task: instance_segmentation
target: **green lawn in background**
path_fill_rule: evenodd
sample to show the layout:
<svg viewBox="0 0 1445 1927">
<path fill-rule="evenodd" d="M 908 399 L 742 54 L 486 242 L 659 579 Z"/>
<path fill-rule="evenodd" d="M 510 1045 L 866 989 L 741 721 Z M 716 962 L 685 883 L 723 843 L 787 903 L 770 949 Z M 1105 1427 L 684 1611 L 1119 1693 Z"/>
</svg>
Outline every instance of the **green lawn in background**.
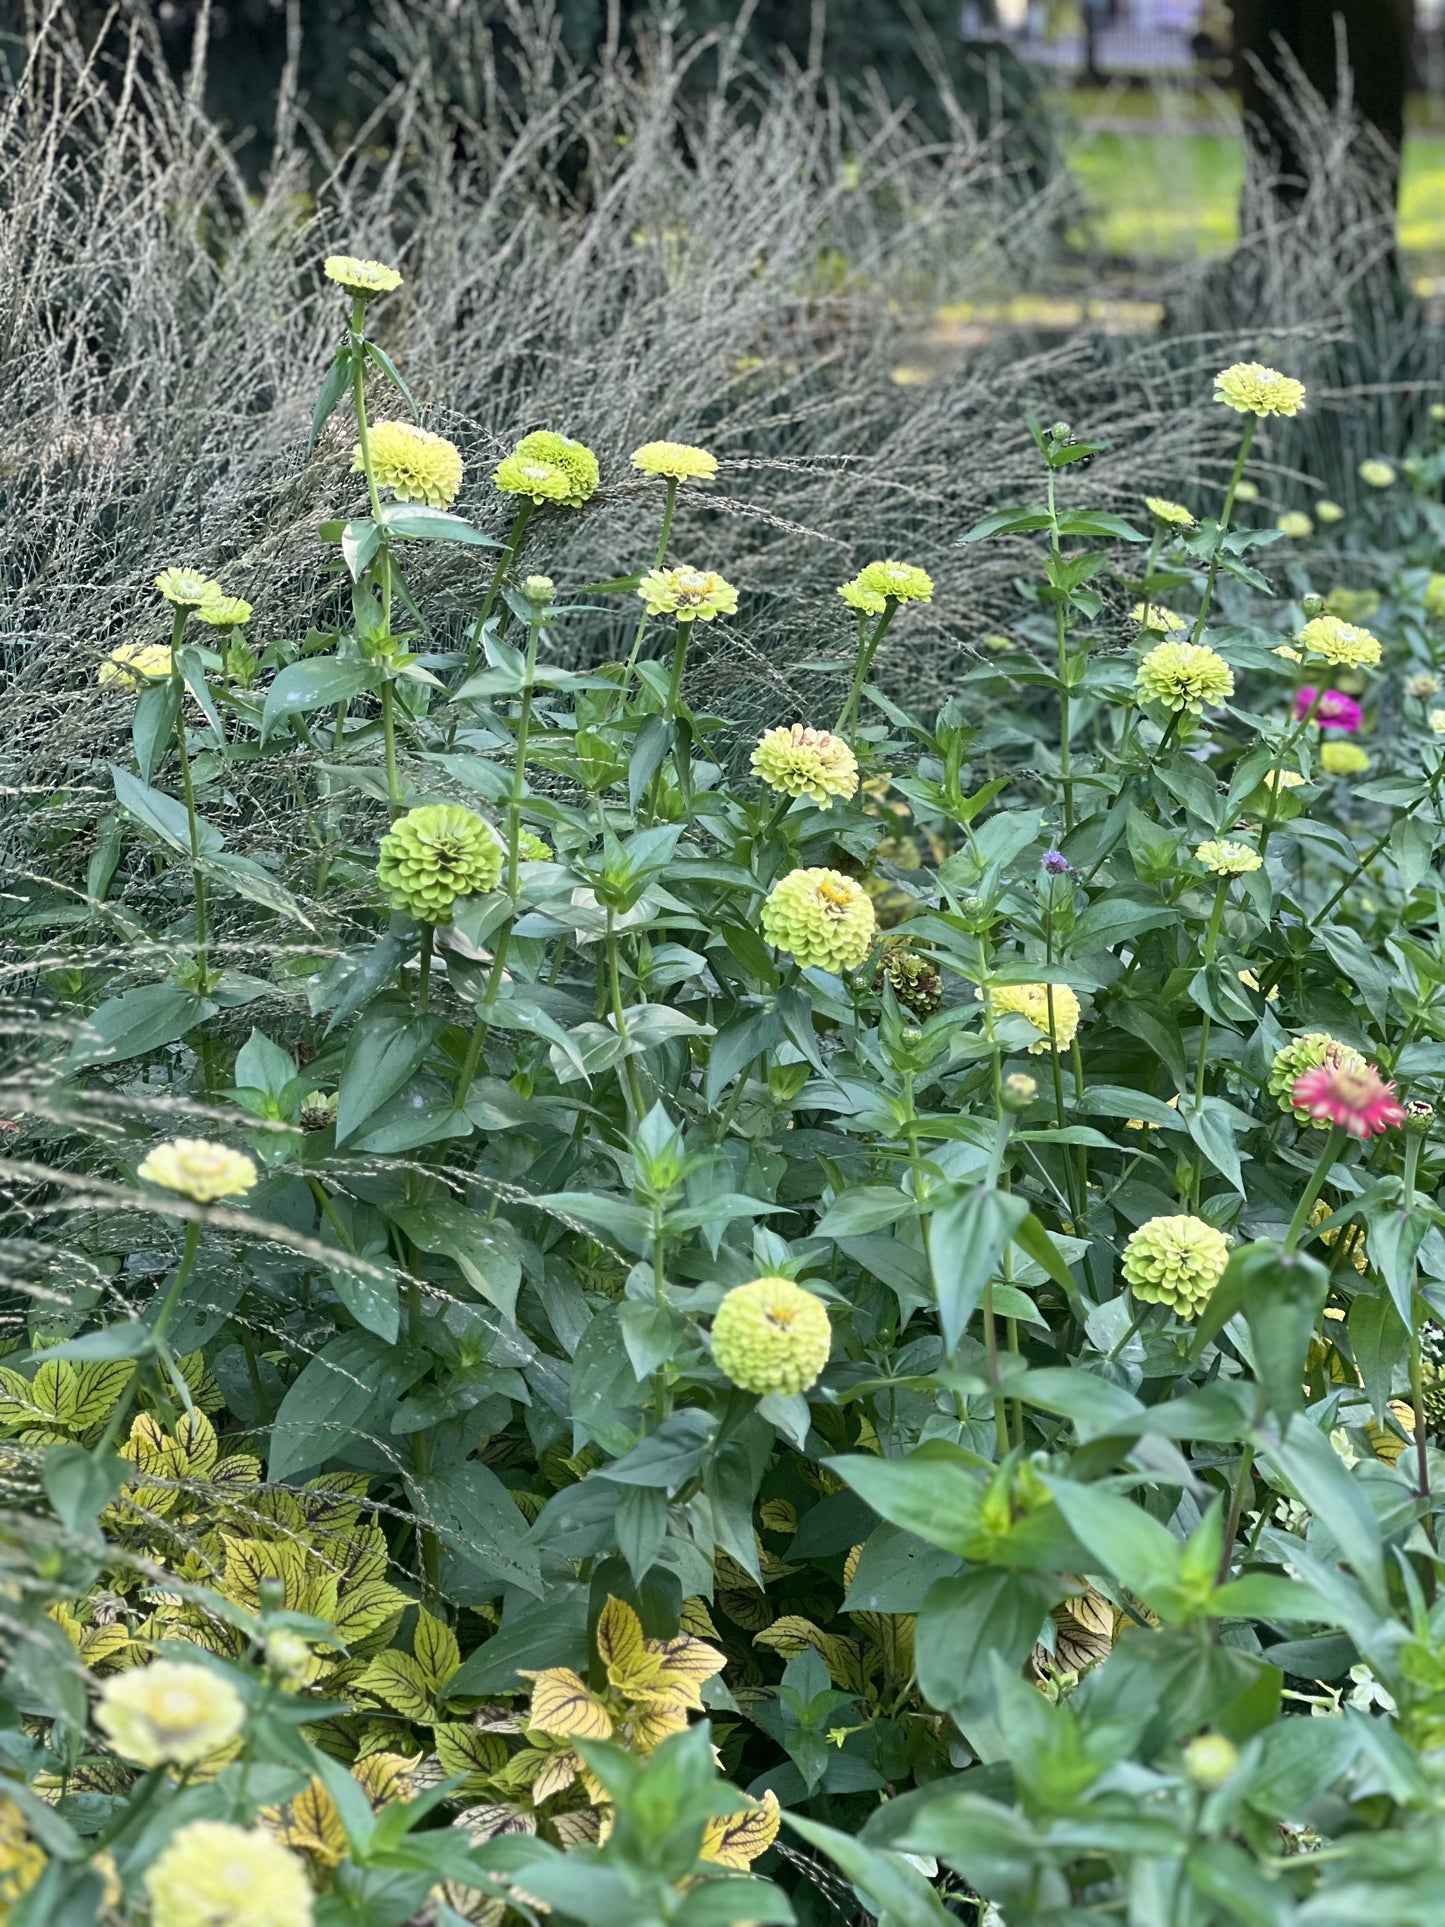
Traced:
<svg viewBox="0 0 1445 1927">
<path fill-rule="evenodd" d="M 1075 239 L 1118 256 L 1173 260 L 1226 251 L 1236 239 L 1238 199 L 1244 170 L 1240 138 L 1222 133 L 1133 133 L 1081 130 L 1069 142 L 1069 154 L 1089 215 Z M 1407 138 L 1401 196 L 1400 235 L 1405 249 L 1425 262 L 1445 257 L 1445 136 L 1413 133 Z"/>
</svg>

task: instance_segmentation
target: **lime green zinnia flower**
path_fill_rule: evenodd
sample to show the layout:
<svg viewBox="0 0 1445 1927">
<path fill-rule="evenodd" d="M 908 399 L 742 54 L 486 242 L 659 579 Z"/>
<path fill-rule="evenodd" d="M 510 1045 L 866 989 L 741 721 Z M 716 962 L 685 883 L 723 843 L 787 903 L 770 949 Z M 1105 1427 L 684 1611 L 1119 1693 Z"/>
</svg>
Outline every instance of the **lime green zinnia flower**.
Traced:
<svg viewBox="0 0 1445 1927">
<path fill-rule="evenodd" d="M 419 501 L 433 508 L 445 508 L 455 499 L 462 482 L 463 464 L 459 450 L 445 438 L 403 421 L 380 421 L 371 427 L 368 438 L 377 489 L 390 488 L 399 502 Z M 365 472 L 360 444 L 355 447 L 352 469 L 355 474 Z"/>
<path fill-rule="evenodd" d="M 1236 877 L 1261 869 L 1263 860 L 1259 852 L 1242 842 L 1223 839 L 1212 839 L 1201 843 L 1196 850 L 1197 859 L 1214 874 L 1225 877 Z"/>
<path fill-rule="evenodd" d="M 1326 614 L 1309 620 L 1298 633 L 1297 640 L 1303 646 L 1307 656 L 1316 656 L 1335 666 L 1370 668 L 1378 666 L 1382 658 L 1381 644 L 1369 631 L 1341 620 L 1337 616 Z"/>
<path fill-rule="evenodd" d="M 864 613 L 876 615 L 883 613 L 890 598 L 897 603 L 931 601 L 933 590 L 932 578 L 921 568 L 891 560 L 869 563 L 848 583 L 840 587 L 838 592 L 848 605 Z"/>
<path fill-rule="evenodd" d="M 1431 730 L 1437 735 L 1445 735 L 1445 709 L 1434 709 L 1429 712 L 1428 720 Z"/>
<path fill-rule="evenodd" d="M 1360 1053 L 1324 1031 L 1302 1033 L 1279 1050 L 1273 1058 L 1266 1088 L 1283 1112 L 1292 1112 L 1297 1122 L 1320 1129 L 1328 1128 L 1327 1121 L 1316 1120 L 1310 1112 L 1293 1104 L 1292 1094 L 1295 1083 L 1306 1073 L 1330 1063 L 1347 1070 L 1358 1071 L 1366 1068 L 1366 1061 Z"/>
<path fill-rule="evenodd" d="M 262 1828 L 248 1830 L 224 1822 L 201 1820 L 179 1828 L 143 1875 L 151 1909 L 151 1927 L 312 1927 L 314 1912 L 312 1889 L 302 1861 Z"/>
<path fill-rule="evenodd" d="M 1428 617 L 1436 621 L 1445 620 L 1445 574 L 1433 573 L 1427 579 L 1423 596 L 1424 609 Z"/>
<path fill-rule="evenodd" d="M 1143 658 L 1136 674 L 1136 689 L 1141 702 L 1156 704 L 1171 711 L 1200 714 L 1205 703 L 1213 705 L 1226 701 L 1234 692 L 1234 677 L 1227 663 L 1210 647 L 1188 643 L 1164 642 L 1151 649 Z"/>
<path fill-rule="evenodd" d="M 1381 609 L 1381 595 L 1373 590 L 1352 589 L 1344 586 L 1335 586 L 1325 596 L 1324 613 L 1352 624 L 1365 624 Z"/>
<path fill-rule="evenodd" d="M 992 1014 L 1021 1014 L 1041 1035 L 1028 1046 L 1029 1054 L 1040 1055 L 1052 1044 L 1061 1051 L 1069 1048 L 1078 1030 L 1081 1008 L 1077 995 L 1068 984 L 1034 984 L 989 985 L 985 993 Z"/>
<path fill-rule="evenodd" d="M 1315 517 L 1321 524 L 1330 525 L 1335 524 L 1344 519 L 1346 512 L 1342 505 L 1330 498 L 1320 498 L 1315 505 Z"/>
<path fill-rule="evenodd" d="M 222 595 L 201 605 L 196 611 L 197 618 L 208 625 L 217 628 L 230 628 L 243 626 L 250 621 L 253 611 L 250 603 L 239 597 Z"/>
<path fill-rule="evenodd" d="M 801 1393 L 816 1383 L 831 1350 L 831 1327 L 824 1301 L 787 1278 L 767 1276 L 727 1292 L 714 1318 L 711 1336 L 713 1356 L 720 1370 L 739 1389 L 759 1395 Z"/>
<path fill-rule="evenodd" d="M 1386 489 L 1393 486 L 1397 478 L 1397 472 L 1391 464 L 1383 460 L 1371 458 L 1360 463 L 1357 472 L 1360 478 L 1368 486 L 1378 489 Z"/>
<path fill-rule="evenodd" d="M 693 445 L 667 441 L 658 441 L 643 445 L 632 453 L 630 464 L 645 474 L 667 478 L 680 482 L 692 480 L 711 480 L 717 474 L 718 462 L 710 452 Z"/>
<path fill-rule="evenodd" d="M 235 1738 L 245 1723 L 245 1705 L 231 1682 L 203 1665 L 160 1660 L 108 1678 L 102 1688 L 95 1719 L 121 1757 L 148 1768 L 164 1764 L 192 1765 Z"/>
<path fill-rule="evenodd" d="M 257 1169 L 249 1157 L 223 1144 L 207 1140 L 176 1138 L 159 1144 L 149 1152 L 136 1169 L 140 1178 L 185 1196 L 200 1204 L 247 1193 L 257 1182 Z"/>
<path fill-rule="evenodd" d="M 1223 1234 L 1200 1218 L 1181 1214 L 1155 1217 L 1135 1231 L 1127 1241 L 1122 1266 L 1123 1274 L 1136 1299 L 1169 1305 L 1185 1318 L 1195 1318 L 1209 1300 L 1228 1262 L 1229 1246 Z"/>
<path fill-rule="evenodd" d="M 377 261 L 345 256 L 330 256 L 324 263 L 324 275 L 351 293 L 368 301 L 402 286 L 402 276 L 398 271 Z"/>
<path fill-rule="evenodd" d="M 110 653 L 97 672 L 97 679 L 102 685 L 117 684 L 132 690 L 144 687 L 147 683 L 168 678 L 172 672 L 172 651 L 168 645 L 156 644 L 123 643 Z"/>
<path fill-rule="evenodd" d="M 1130 612 L 1131 619 L 1147 632 L 1168 636 L 1186 632 L 1190 624 L 1176 612 L 1156 602 L 1145 603 L 1141 601 L 1133 606 Z"/>
<path fill-rule="evenodd" d="M 835 973 L 861 966 L 872 945 L 877 925 L 873 905 L 865 890 L 854 880 L 832 869 L 795 869 L 774 884 L 763 905 L 761 915 L 762 933 L 769 944 L 792 955 L 803 967 L 819 967 Z"/>
<path fill-rule="evenodd" d="M 589 500 L 599 485 L 600 471 L 596 456 L 591 449 L 580 442 L 553 431 L 535 431 L 523 437 L 512 453 L 523 461 L 542 462 L 562 471 L 568 478 L 568 493 L 563 500 L 565 506 L 579 507 Z"/>
<path fill-rule="evenodd" d="M 680 568 L 650 570 L 641 580 L 637 593 L 644 602 L 649 615 L 674 615 L 678 621 L 712 620 L 718 616 L 735 614 L 738 604 L 738 591 L 715 572 Z"/>
<path fill-rule="evenodd" d="M 849 801 L 858 789 L 858 767 L 851 748 L 840 737 L 797 724 L 790 727 L 779 726 L 765 733 L 752 751 L 751 766 L 772 791 L 797 798 L 808 797 L 822 810 L 830 809 L 835 798 Z"/>
<path fill-rule="evenodd" d="M 1215 399 L 1239 413 L 1252 414 L 1261 419 L 1272 416 L 1294 417 L 1304 405 L 1306 392 L 1303 384 L 1257 362 L 1235 364 L 1215 376 Z"/>
<path fill-rule="evenodd" d="M 1155 521 L 1164 526 L 1191 529 L 1197 525 L 1195 516 L 1184 506 L 1167 498 L 1146 496 L 1143 503 Z"/>
<path fill-rule="evenodd" d="M 518 842 L 519 860 L 524 861 L 551 861 L 554 852 L 545 840 L 526 828 L 522 828 L 519 833 Z"/>
<path fill-rule="evenodd" d="M 1370 767 L 1370 758 L 1367 752 L 1354 743 L 1341 741 L 1327 741 L 1320 748 L 1320 764 L 1324 771 L 1330 775 L 1338 777 L 1361 774 Z"/>
<path fill-rule="evenodd" d="M 492 481 L 501 493 L 528 498 L 536 505 L 546 502 L 565 504 L 571 497 L 572 483 L 568 473 L 556 465 L 537 459 L 531 459 L 512 454 L 503 459 L 494 471 Z"/>
<path fill-rule="evenodd" d="M 461 805 L 449 804 L 418 807 L 397 820 L 381 841 L 377 870 L 378 882 L 391 905 L 419 922 L 437 925 L 450 922 L 456 898 L 491 892 L 500 881 L 504 860 L 503 848 L 494 832 L 478 815 Z"/>
<path fill-rule="evenodd" d="M 165 599 L 181 609 L 194 610 L 211 601 L 220 598 L 223 592 L 219 583 L 193 570 L 173 566 L 164 570 L 154 578 L 154 585 Z"/>
<path fill-rule="evenodd" d="M 1305 539 L 1314 533 L 1314 523 L 1309 515 L 1300 510 L 1291 510 L 1283 513 L 1277 518 L 1276 527 L 1287 537 L 1293 539 Z"/>
<path fill-rule="evenodd" d="M 1246 479 L 1241 481 L 1236 485 L 1234 498 L 1236 503 L 1252 504 L 1260 500 L 1260 491 L 1257 485 Z"/>
</svg>

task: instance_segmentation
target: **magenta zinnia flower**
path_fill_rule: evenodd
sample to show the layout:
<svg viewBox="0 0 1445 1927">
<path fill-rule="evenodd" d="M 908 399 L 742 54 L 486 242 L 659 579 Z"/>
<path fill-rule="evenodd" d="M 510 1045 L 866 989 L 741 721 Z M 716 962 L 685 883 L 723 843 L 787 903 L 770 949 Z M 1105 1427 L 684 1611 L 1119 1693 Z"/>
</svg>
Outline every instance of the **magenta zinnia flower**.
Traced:
<svg viewBox="0 0 1445 1927">
<path fill-rule="evenodd" d="M 1330 1060 L 1298 1077 L 1290 1093 L 1293 1105 L 1317 1121 L 1333 1123 L 1361 1141 L 1402 1123 L 1406 1112 L 1395 1096 L 1395 1084 L 1383 1082 L 1374 1066 L 1355 1068 Z"/>
<path fill-rule="evenodd" d="M 1345 693 L 1330 689 L 1322 693 L 1313 687 L 1303 686 L 1296 693 L 1294 716 L 1296 721 L 1303 721 L 1314 710 L 1313 720 L 1322 727 L 1328 727 L 1350 732 L 1358 731 L 1362 724 L 1362 711 L 1360 705 Z"/>
</svg>

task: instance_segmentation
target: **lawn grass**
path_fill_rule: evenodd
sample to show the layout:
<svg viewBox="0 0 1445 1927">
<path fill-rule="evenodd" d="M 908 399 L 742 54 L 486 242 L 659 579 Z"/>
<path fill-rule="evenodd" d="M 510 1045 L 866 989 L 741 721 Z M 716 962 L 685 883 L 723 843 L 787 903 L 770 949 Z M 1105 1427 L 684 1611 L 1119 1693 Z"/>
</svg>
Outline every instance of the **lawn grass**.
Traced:
<svg viewBox="0 0 1445 1927">
<path fill-rule="evenodd" d="M 1080 129 L 1069 142 L 1069 155 L 1088 212 L 1073 238 L 1079 243 L 1122 257 L 1178 259 L 1227 251 L 1237 237 L 1238 202 L 1243 175 L 1243 153 L 1240 138 L 1217 133 L 1129 133 Z M 1445 137 L 1413 133 L 1407 137 L 1401 193 L 1400 236 L 1406 251 L 1432 266 L 1445 257 Z"/>
</svg>

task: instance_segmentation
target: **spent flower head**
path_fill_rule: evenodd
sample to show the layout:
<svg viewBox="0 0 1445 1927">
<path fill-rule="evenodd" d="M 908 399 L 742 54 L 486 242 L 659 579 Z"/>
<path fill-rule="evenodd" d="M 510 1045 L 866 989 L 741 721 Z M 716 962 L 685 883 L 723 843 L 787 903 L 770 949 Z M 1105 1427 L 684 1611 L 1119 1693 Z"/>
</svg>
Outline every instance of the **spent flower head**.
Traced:
<svg viewBox="0 0 1445 1927">
<path fill-rule="evenodd" d="M 1228 1262 L 1229 1244 L 1223 1233 L 1196 1216 L 1183 1214 L 1157 1216 L 1133 1232 L 1125 1245 L 1122 1273 L 1136 1300 L 1169 1305 L 1183 1318 L 1196 1318 L 1210 1298 Z"/>
<path fill-rule="evenodd" d="M 1440 676 L 1431 670 L 1415 672 L 1407 678 L 1404 686 L 1406 695 L 1416 700 L 1425 701 L 1439 693 L 1442 686 Z"/>
<path fill-rule="evenodd" d="M 645 444 L 634 450 L 630 458 L 632 466 L 645 474 L 666 478 L 679 482 L 711 480 L 715 477 L 718 467 L 717 460 L 711 453 L 697 446 L 671 441 L 658 441 Z"/>
<path fill-rule="evenodd" d="M 165 644 L 122 643 L 115 648 L 101 664 L 97 672 L 97 681 L 103 685 L 117 685 L 130 690 L 139 689 L 154 681 L 166 680 L 172 674 L 173 662 L 171 647 Z"/>
<path fill-rule="evenodd" d="M 800 1393 L 813 1385 L 826 1365 L 831 1347 L 831 1324 L 823 1300 L 786 1277 L 766 1276 L 728 1291 L 715 1314 L 711 1335 L 713 1357 L 720 1370 L 739 1389 L 759 1395 Z"/>
<path fill-rule="evenodd" d="M 404 279 L 397 270 L 377 261 L 347 256 L 335 255 L 326 258 L 324 265 L 324 275 L 351 293 L 367 301 L 394 291 L 402 285 Z"/>
<path fill-rule="evenodd" d="M 905 941 L 895 941 L 884 947 L 873 981 L 873 989 L 880 994 L 887 984 L 901 1004 L 916 1016 L 927 1018 L 941 1007 L 943 985 L 942 976 L 936 964 L 916 951 Z"/>
<path fill-rule="evenodd" d="M 1163 641 L 1148 652 L 1140 662 L 1136 676 L 1136 690 L 1141 702 L 1155 704 L 1172 712 L 1200 714 L 1205 704 L 1219 705 L 1234 695 L 1234 676 L 1226 661 L 1207 645 Z"/>
<path fill-rule="evenodd" d="M 1023 1016 L 1040 1035 L 1028 1045 L 1029 1054 L 1040 1055 L 1053 1046 L 1062 1051 L 1068 1049 L 1077 1033 L 1081 1012 L 1078 996 L 1068 984 L 998 984 L 987 986 L 986 997 L 992 1015 L 1015 1014 Z"/>
<path fill-rule="evenodd" d="M 202 1665 L 160 1660 L 112 1676 L 103 1683 L 95 1718 L 116 1753 L 140 1766 L 192 1765 L 234 1739 L 245 1723 L 245 1706 L 234 1686 L 223 1676 Z"/>
<path fill-rule="evenodd" d="M 1167 498 L 1146 495 L 1143 502 L 1154 521 L 1164 527 L 1191 529 L 1197 525 L 1195 517 L 1188 508 Z"/>
<path fill-rule="evenodd" d="M 751 767 L 774 793 L 799 798 L 808 797 L 822 810 L 830 809 L 835 799 L 850 801 L 858 789 L 858 765 L 848 742 L 830 733 L 796 724 L 769 729 L 760 739 L 751 754 Z"/>
<path fill-rule="evenodd" d="M 150 1902 L 150 1927 L 312 1927 L 314 1912 L 312 1887 L 302 1860 L 262 1827 L 248 1830 L 226 1822 L 200 1819 L 178 1829 L 143 1875 L 144 1886 Z"/>
<path fill-rule="evenodd" d="M 1353 668 L 1372 668 L 1378 666 L 1382 657 L 1381 645 L 1373 634 L 1334 615 L 1324 614 L 1310 618 L 1297 633 L 1296 641 L 1303 648 L 1305 659 L 1311 656 L 1320 658 L 1332 665 Z"/>
<path fill-rule="evenodd" d="M 525 435 L 512 453 L 523 461 L 539 461 L 561 470 L 568 478 L 568 492 L 563 501 L 565 506 L 580 507 L 590 499 L 599 485 L 600 471 L 596 456 L 585 444 L 554 431 L 540 430 Z"/>
<path fill-rule="evenodd" d="M 1196 846 L 1196 857 L 1210 872 L 1222 877 L 1238 877 L 1262 868 L 1263 859 L 1258 850 L 1241 841 L 1226 839 L 1209 839 Z"/>
<path fill-rule="evenodd" d="M 404 421 L 386 420 L 370 427 L 368 440 L 377 489 L 390 488 L 398 502 L 417 501 L 434 508 L 448 508 L 460 489 L 464 467 L 459 450 L 447 439 Z M 353 453 L 352 473 L 364 473 L 363 449 L 358 442 Z"/>
<path fill-rule="evenodd" d="M 1186 632 L 1191 625 L 1175 611 L 1157 602 L 1141 602 L 1133 605 L 1130 611 L 1130 619 L 1146 632 L 1164 635 L 1176 635 Z"/>
<path fill-rule="evenodd" d="M 1366 1067 L 1366 1060 L 1358 1051 L 1323 1031 L 1301 1033 L 1275 1053 L 1267 1082 L 1268 1093 L 1276 1099 L 1281 1110 L 1292 1113 L 1300 1124 L 1311 1124 L 1315 1121 L 1309 1112 L 1296 1106 L 1292 1095 L 1295 1083 L 1306 1072 L 1328 1064 L 1359 1070 Z"/>
<path fill-rule="evenodd" d="M 1314 1124 L 1338 1126 L 1361 1141 L 1405 1122 L 1405 1113 L 1395 1094 L 1395 1085 L 1381 1079 L 1374 1065 L 1350 1066 L 1328 1061 L 1303 1073 L 1296 1080 L 1291 1091 L 1291 1104 L 1297 1115 L 1303 1111 Z"/>
<path fill-rule="evenodd" d="M 773 885 L 761 909 L 761 927 L 766 942 L 793 956 L 802 967 L 819 967 L 835 974 L 860 967 L 873 945 L 877 922 L 871 898 L 858 882 L 834 869 L 818 867 L 794 869 Z"/>
<path fill-rule="evenodd" d="M 1258 418 L 1295 416 L 1305 404 L 1306 390 L 1302 383 L 1258 362 L 1233 364 L 1215 376 L 1215 400 L 1242 414 L 1252 414 Z"/>
<path fill-rule="evenodd" d="M 154 577 L 154 585 L 164 599 L 181 609 L 196 610 L 206 603 L 220 598 L 223 594 L 220 583 L 196 571 L 182 567 L 169 567 Z"/>
<path fill-rule="evenodd" d="M 713 620 L 719 615 L 733 615 L 738 607 L 738 591 L 717 573 L 683 567 L 649 570 L 636 589 L 649 615 L 674 615 L 678 621 Z"/>
<path fill-rule="evenodd" d="M 399 818 L 381 840 L 377 869 L 378 884 L 392 906 L 418 922 L 439 925 L 450 922 L 457 898 L 491 892 L 500 882 L 505 854 L 496 834 L 478 815 L 460 804 L 420 806 Z"/>
<path fill-rule="evenodd" d="M 931 601 L 933 592 L 932 578 L 921 568 L 893 560 L 868 563 L 851 581 L 839 587 L 838 592 L 847 604 L 863 613 L 881 615 L 891 600 L 896 603 Z"/>
<path fill-rule="evenodd" d="M 249 1192 L 257 1184 L 257 1169 L 251 1158 L 221 1143 L 203 1139 L 175 1138 L 155 1146 L 137 1166 L 138 1177 L 203 1204 Z"/>
</svg>

